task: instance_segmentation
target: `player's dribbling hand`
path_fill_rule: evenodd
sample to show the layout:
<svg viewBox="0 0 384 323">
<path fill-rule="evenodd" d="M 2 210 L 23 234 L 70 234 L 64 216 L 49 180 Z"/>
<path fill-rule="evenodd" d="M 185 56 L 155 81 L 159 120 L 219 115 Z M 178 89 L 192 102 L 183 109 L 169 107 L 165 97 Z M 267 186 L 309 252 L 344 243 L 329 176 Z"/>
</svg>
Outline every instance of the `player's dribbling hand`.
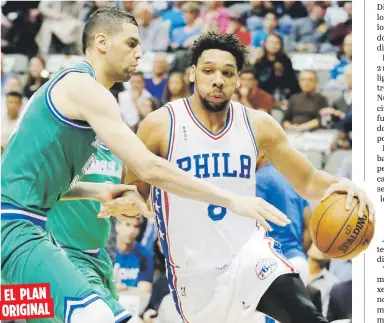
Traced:
<svg viewBox="0 0 384 323">
<path fill-rule="evenodd" d="M 277 225 L 281 226 L 285 226 L 291 222 L 288 217 L 272 205 L 260 198 L 256 197 L 241 197 L 235 199 L 232 203 L 230 210 L 239 215 L 245 216 L 256 220 L 268 231 L 272 231 L 272 227 L 270 225 L 267 220 Z"/>
<path fill-rule="evenodd" d="M 125 219 L 131 217 L 137 217 L 142 215 L 148 218 L 156 216 L 153 212 L 149 211 L 146 204 L 140 194 L 136 191 L 128 191 L 124 192 L 121 196 L 103 204 L 99 214 L 97 218 L 102 218 L 106 217 L 113 216 L 124 222 Z"/>
<path fill-rule="evenodd" d="M 359 206 L 358 215 L 361 219 L 364 215 L 364 211 L 367 206 L 369 213 L 369 219 L 372 223 L 374 220 L 375 211 L 372 203 L 366 195 L 364 191 L 351 181 L 351 180 L 343 178 L 338 182 L 331 185 L 326 191 L 323 196 L 321 200 L 322 201 L 329 197 L 331 195 L 336 192 L 347 192 L 347 197 L 345 206 L 346 210 L 350 210 L 352 203 L 354 197 L 356 196 L 359 201 Z"/>
</svg>

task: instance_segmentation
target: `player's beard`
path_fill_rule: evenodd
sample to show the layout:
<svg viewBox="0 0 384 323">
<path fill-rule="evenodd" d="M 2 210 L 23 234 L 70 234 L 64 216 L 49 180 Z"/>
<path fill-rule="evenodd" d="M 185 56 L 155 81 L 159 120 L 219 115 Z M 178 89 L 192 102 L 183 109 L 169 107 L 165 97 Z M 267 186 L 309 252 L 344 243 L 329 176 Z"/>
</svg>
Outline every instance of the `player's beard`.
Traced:
<svg viewBox="0 0 384 323">
<path fill-rule="evenodd" d="M 199 94 L 200 101 L 204 109 L 210 112 L 220 112 L 225 110 L 229 102 L 229 100 L 226 100 L 220 103 L 214 103 L 210 102 L 202 96 Z"/>
</svg>

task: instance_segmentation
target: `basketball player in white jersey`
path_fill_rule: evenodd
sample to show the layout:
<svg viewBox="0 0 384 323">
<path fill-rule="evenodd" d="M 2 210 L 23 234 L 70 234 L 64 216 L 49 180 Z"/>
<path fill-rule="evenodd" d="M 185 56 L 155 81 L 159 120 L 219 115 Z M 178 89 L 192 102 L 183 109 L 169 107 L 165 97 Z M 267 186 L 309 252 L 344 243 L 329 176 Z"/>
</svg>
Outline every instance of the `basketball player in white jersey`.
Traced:
<svg viewBox="0 0 384 323">
<path fill-rule="evenodd" d="M 274 240 L 266 237 L 264 228 L 251 219 L 236 216 L 228 209 L 182 198 L 146 184 L 129 172 L 124 182 L 137 185 L 139 192 L 146 198 L 151 195 L 159 236 L 167 262 L 167 272 L 169 284 L 177 309 L 185 322 L 196 323 L 225 323 L 256 322 L 255 311 L 262 312 L 282 323 L 318 323 L 327 321 L 310 301 L 305 288 L 295 269 L 274 247 Z M 316 169 L 298 152 L 291 147 L 282 128 L 266 113 L 249 109 L 230 99 L 238 84 L 238 75 L 244 64 L 246 49 L 234 35 L 220 35 L 209 33 L 196 40 L 192 48 L 192 69 L 189 80 L 194 83 L 194 93 L 191 97 L 174 101 L 147 116 L 138 130 L 138 135 L 148 149 L 195 176 L 242 195 L 251 196 L 255 194 L 255 170 L 258 152 L 263 152 L 299 193 L 307 200 L 319 200 L 335 191 L 344 190 L 348 192 L 347 209 L 355 194 L 361 202 L 360 213 L 368 206 L 372 220 L 374 211 L 364 192 L 349 180 L 339 179 Z"/>
</svg>

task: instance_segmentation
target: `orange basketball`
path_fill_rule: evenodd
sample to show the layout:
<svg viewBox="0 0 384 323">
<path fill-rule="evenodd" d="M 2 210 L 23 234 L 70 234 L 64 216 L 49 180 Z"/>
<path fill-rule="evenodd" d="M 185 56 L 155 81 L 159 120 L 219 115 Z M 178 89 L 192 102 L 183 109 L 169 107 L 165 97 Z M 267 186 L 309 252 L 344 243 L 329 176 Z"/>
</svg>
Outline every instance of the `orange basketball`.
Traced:
<svg viewBox="0 0 384 323">
<path fill-rule="evenodd" d="M 354 197 L 350 210 L 346 211 L 345 206 L 347 195 L 344 193 L 334 193 L 329 197 L 318 205 L 311 218 L 310 225 L 310 232 L 313 242 L 321 252 L 332 258 L 343 259 L 351 259 L 355 257 L 368 247 L 373 237 L 375 224 L 368 219 L 368 210 L 366 209 L 362 218 L 358 218 L 359 201 Z"/>
</svg>

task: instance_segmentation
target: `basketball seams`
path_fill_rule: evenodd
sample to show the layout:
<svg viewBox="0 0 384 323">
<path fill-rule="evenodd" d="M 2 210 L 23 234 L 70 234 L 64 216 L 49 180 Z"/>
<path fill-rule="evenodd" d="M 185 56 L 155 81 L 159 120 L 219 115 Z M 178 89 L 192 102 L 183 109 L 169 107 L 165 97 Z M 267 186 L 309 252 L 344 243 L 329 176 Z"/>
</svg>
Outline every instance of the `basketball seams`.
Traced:
<svg viewBox="0 0 384 323">
<path fill-rule="evenodd" d="M 318 233 L 321 222 L 324 215 L 332 205 L 339 201 L 340 201 L 340 200 L 345 198 L 345 196 L 344 196 L 340 197 L 340 198 L 336 200 L 326 208 L 318 221 L 316 230 L 315 239 L 315 244 L 316 246 L 320 245 L 318 243 Z"/>
<path fill-rule="evenodd" d="M 349 215 L 345 221 L 341 228 L 337 233 L 335 237 L 331 243 L 330 244 L 328 249 L 323 252 L 325 253 L 329 252 L 329 251 L 332 247 L 335 241 L 336 241 L 340 234 L 341 233 L 352 216 L 354 211 L 356 208 L 360 203 L 358 202 L 352 209 Z M 334 204 L 333 202 L 332 206 Z"/>
</svg>

